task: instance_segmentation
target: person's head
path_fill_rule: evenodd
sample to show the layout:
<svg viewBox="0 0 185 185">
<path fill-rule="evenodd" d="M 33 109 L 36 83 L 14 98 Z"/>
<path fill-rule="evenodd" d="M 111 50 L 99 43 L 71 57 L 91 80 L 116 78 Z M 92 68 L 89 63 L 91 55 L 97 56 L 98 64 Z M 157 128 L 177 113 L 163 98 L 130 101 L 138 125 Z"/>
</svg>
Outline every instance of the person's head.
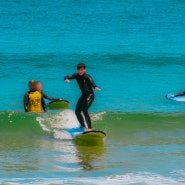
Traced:
<svg viewBox="0 0 185 185">
<path fill-rule="evenodd" d="M 43 84 L 41 82 L 37 82 L 36 85 L 37 91 L 40 91 L 41 92 L 43 88 Z"/>
<path fill-rule="evenodd" d="M 32 91 L 36 90 L 36 84 L 35 80 L 30 80 L 28 83 L 29 89 Z"/>
<path fill-rule="evenodd" d="M 86 67 L 84 63 L 79 63 L 77 66 L 78 74 L 81 76 L 85 74 L 86 72 Z"/>
</svg>

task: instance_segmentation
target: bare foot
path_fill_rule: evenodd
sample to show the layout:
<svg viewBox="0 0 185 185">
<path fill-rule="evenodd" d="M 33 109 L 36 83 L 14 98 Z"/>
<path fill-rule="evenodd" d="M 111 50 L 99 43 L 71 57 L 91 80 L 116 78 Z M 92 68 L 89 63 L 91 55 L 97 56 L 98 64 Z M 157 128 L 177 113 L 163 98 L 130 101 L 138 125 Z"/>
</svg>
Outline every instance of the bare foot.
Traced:
<svg viewBox="0 0 185 185">
<path fill-rule="evenodd" d="M 87 129 L 87 132 L 92 131 L 92 128 L 88 128 L 90 129 Z"/>
</svg>

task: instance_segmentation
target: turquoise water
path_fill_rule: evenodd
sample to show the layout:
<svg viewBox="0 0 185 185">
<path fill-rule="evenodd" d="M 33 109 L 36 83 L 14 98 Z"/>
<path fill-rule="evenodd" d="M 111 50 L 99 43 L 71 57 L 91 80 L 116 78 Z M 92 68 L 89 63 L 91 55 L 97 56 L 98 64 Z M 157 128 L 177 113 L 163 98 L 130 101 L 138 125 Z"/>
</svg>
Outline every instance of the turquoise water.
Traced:
<svg viewBox="0 0 185 185">
<path fill-rule="evenodd" d="M 140 1 L 121 0 L 93 1 L 82 0 L 78 1 L 67 0 L 59 1 L 26 1 L 7 0 L 9 1 L 0 1 L 0 82 L 1 86 L 0 97 L 1 104 L 0 109 L 0 184 L 7 184 L 154 184 L 185 184 L 184 154 L 185 146 L 184 140 L 185 122 L 184 110 L 185 104 L 170 101 L 165 98 L 165 94 L 179 92 L 184 90 L 185 52 L 185 10 L 185 2 L 178 0 L 163 1 L 159 0 L 151 1 L 144 0 Z M 65 75 L 72 73 L 76 70 L 76 64 L 83 60 L 87 66 L 87 71 L 93 78 L 101 91 L 95 93 L 96 98 L 90 110 L 94 128 L 105 131 L 108 136 L 96 146 L 90 146 L 85 143 L 76 144 L 65 130 L 79 125 L 73 112 L 76 102 L 80 94 L 77 84 L 74 80 L 69 84 L 62 81 Z M 23 95 L 28 90 L 27 83 L 31 78 L 44 82 L 44 92 L 51 96 L 70 100 L 70 110 L 53 112 L 49 110 L 46 114 L 27 114 L 23 112 Z"/>
</svg>

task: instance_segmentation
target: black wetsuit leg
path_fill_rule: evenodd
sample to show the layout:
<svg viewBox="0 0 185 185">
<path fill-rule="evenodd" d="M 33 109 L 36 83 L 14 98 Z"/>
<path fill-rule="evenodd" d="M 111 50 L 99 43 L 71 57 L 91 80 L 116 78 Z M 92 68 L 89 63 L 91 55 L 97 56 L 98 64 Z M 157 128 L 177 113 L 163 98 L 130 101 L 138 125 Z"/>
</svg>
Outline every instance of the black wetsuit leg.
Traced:
<svg viewBox="0 0 185 185">
<path fill-rule="evenodd" d="M 82 127 L 85 127 L 84 120 L 81 114 L 82 109 L 83 105 L 83 103 L 85 100 L 83 96 L 82 94 L 78 101 L 76 107 L 75 113 L 77 118 L 79 122 Z"/>
<path fill-rule="evenodd" d="M 94 94 L 84 95 L 82 93 L 82 95 L 79 99 L 77 103 L 75 112 L 78 120 L 80 122 L 81 126 L 87 128 L 91 128 L 91 120 L 89 115 L 88 112 L 89 107 L 90 107 L 94 100 Z"/>
</svg>

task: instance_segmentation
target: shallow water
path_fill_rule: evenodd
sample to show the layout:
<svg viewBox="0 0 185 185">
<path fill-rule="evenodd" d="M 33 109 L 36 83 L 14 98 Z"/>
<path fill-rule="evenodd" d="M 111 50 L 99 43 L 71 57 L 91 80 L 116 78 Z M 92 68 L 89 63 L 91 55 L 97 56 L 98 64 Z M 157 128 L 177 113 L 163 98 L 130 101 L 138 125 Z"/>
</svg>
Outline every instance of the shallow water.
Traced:
<svg viewBox="0 0 185 185">
<path fill-rule="evenodd" d="M 91 1 L 84 0 L 78 1 L 67 0 L 61 1 L 22 1 L 11 0 L 0 2 L 0 67 L 0 82 L 1 86 L 0 97 L 0 179 L 0 184 L 149 184 L 185 184 L 184 152 L 185 148 L 184 140 L 185 122 L 184 110 L 185 104 L 170 101 L 165 98 L 165 94 L 179 92 L 184 90 L 185 50 L 184 40 L 185 30 L 185 2 L 178 0 L 170 0 L 164 2 L 160 0 L 150 1 L 109 0 Z M 87 71 L 92 77 L 101 91 L 95 92 L 96 98 L 90 110 L 94 129 L 106 131 L 107 135 L 104 141 L 95 146 L 90 146 L 85 143 L 75 143 L 66 130 L 79 125 L 73 111 L 80 92 L 75 81 L 68 84 L 63 81 L 64 76 L 76 72 L 76 64 L 83 60 L 87 66 Z M 28 90 L 27 83 L 31 79 L 42 81 L 44 85 L 44 92 L 51 96 L 70 100 L 70 110 L 58 111 L 49 111 L 44 114 L 27 114 L 23 112 L 23 95 Z"/>
<path fill-rule="evenodd" d="M 93 128 L 100 130 L 104 130 L 107 134 L 105 140 L 92 145 L 87 144 L 86 142 L 76 143 L 66 131 L 66 128 L 71 128 L 78 125 L 73 111 L 67 110 L 59 113 L 37 115 L 23 113 L 1 112 L 1 139 L 0 146 L 1 150 L 0 157 L 1 168 L 0 169 L 1 177 L 1 182 L 24 184 L 56 184 L 109 184 L 113 183 L 118 184 L 184 184 L 184 164 L 183 162 L 185 145 L 184 138 L 184 133 L 185 127 L 183 123 L 185 118 L 183 113 L 175 113 L 171 114 L 165 113 L 124 113 L 102 112 L 90 114 L 93 119 Z"/>
</svg>

